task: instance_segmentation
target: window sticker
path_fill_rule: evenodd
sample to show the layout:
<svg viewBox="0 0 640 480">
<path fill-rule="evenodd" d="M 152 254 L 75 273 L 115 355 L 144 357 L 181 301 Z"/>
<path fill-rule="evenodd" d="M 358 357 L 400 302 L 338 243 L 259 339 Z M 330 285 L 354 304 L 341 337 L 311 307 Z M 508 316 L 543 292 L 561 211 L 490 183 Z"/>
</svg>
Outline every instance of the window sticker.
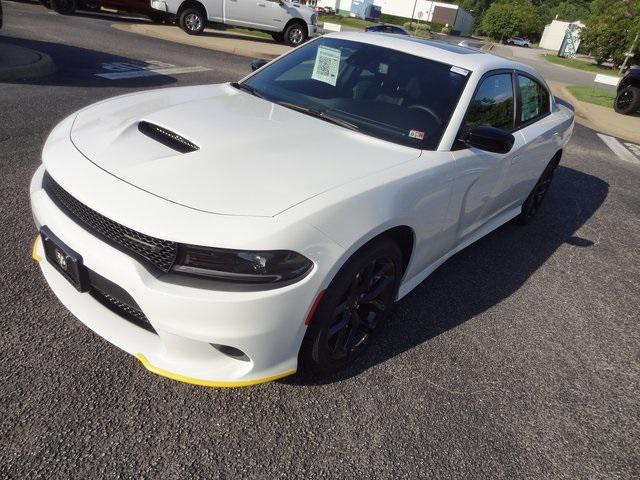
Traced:
<svg viewBox="0 0 640 480">
<path fill-rule="evenodd" d="M 414 130 L 413 129 L 409 131 L 409 136 L 410 138 L 414 138 L 419 140 L 423 140 L 425 135 L 424 131 Z"/>
<path fill-rule="evenodd" d="M 312 74 L 312 79 L 320 81 L 334 86 L 336 85 L 340 62 L 341 53 L 339 49 L 332 48 L 324 46 L 319 46 L 318 48 L 316 57 Z"/>
<path fill-rule="evenodd" d="M 382 74 L 386 75 L 388 72 L 388 68 L 389 68 L 388 64 L 382 63 L 380 63 L 379 66 L 378 70 L 380 74 Z"/>
<path fill-rule="evenodd" d="M 452 72 L 465 76 L 467 76 L 469 72 L 468 70 L 459 67 L 453 66 L 452 66 L 450 70 Z"/>
</svg>

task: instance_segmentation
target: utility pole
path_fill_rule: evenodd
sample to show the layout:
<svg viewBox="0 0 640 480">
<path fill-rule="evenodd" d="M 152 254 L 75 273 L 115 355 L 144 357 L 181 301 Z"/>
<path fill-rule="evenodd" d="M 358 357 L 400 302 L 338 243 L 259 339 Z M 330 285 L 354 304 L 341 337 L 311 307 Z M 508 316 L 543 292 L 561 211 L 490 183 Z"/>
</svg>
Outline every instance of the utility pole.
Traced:
<svg viewBox="0 0 640 480">
<path fill-rule="evenodd" d="M 640 34 L 636 34 L 635 38 L 633 42 L 630 51 L 625 54 L 625 58 L 619 72 L 620 74 L 621 75 L 625 68 L 628 61 L 634 54 L 638 40 Z"/>
<path fill-rule="evenodd" d="M 414 3 L 411 19 L 410 24 L 410 29 L 413 29 L 413 24 L 412 24 L 415 14 L 415 12 L 417 4 L 417 0 L 415 0 Z"/>
</svg>

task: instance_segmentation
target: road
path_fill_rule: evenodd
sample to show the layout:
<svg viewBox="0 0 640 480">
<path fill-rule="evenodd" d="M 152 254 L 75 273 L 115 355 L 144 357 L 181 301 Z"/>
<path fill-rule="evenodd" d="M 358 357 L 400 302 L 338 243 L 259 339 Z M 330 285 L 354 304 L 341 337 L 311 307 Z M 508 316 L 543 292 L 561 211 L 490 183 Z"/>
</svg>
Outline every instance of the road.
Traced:
<svg viewBox="0 0 640 480">
<path fill-rule="evenodd" d="M 595 84 L 593 81 L 596 75 L 595 72 L 584 71 L 553 64 L 543 58 L 548 51 L 537 48 L 525 48 L 521 47 L 496 44 L 492 49 L 492 53 L 511 59 L 528 64 L 537 69 L 543 75 L 545 79 L 568 85 L 578 85 L 595 86 L 613 91 L 617 90 L 615 86 L 603 84 Z M 612 76 L 616 73 L 612 71 Z"/>
<path fill-rule="evenodd" d="M 355 367 L 336 378 L 312 381 L 296 378 L 245 389 L 208 389 L 174 382 L 148 373 L 133 358 L 97 337 L 64 309 L 49 290 L 28 254 L 35 234 L 27 195 L 29 178 L 37 166 L 43 142 L 54 125 L 71 112 L 100 99 L 132 91 L 237 79 L 249 70 L 247 59 L 128 34 L 111 28 L 112 18 L 52 15 L 40 6 L 3 1 L 5 23 L 0 42 L 17 42 L 49 53 L 59 66 L 57 75 L 28 83 L 0 84 L 0 229 L 2 236 L 0 262 L 0 479 L 113 478 L 608 478 L 636 478 L 640 467 L 640 327 L 637 316 L 640 309 L 640 164 L 620 158 L 592 131 L 578 126 L 540 214 L 528 228 L 508 224 L 451 259 L 398 304 L 380 341 Z M 180 67 L 202 67 L 210 70 L 114 80 L 94 75 L 134 68 L 150 60 Z"/>
</svg>

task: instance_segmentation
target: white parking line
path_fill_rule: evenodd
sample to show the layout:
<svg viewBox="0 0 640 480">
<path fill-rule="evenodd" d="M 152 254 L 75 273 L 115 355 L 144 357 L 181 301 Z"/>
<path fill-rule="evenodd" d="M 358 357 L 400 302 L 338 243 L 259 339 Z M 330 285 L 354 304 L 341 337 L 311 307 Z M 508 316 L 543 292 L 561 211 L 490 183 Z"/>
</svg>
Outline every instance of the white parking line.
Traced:
<svg viewBox="0 0 640 480">
<path fill-rule="evenodd" d="M 208 71 L 211 69 L 200 66 L 194 66 L 192 67 L 173 67 L 167 68 L 145 69 L 127 71 L 93 74 L 96 76 L 111 80 L 125 79 L 141 77 L 146 77 L 158 75 L 172 75 Z"/>
<path fill-rule="evenodd" d="M 640 145 L 635 144 L 631 143 L 625 142 L 625 146 L 638 158 L 640 158 Z"/>
<path fill-rule="evenodd" d="M 630 151 L 620 142 L 615 138 L 604 134 L 598 133 L 598 136 L 621 160 L 626 161 L 631 163 L 640 164 L 640 158 L 637 157 Z"/>
</svg>

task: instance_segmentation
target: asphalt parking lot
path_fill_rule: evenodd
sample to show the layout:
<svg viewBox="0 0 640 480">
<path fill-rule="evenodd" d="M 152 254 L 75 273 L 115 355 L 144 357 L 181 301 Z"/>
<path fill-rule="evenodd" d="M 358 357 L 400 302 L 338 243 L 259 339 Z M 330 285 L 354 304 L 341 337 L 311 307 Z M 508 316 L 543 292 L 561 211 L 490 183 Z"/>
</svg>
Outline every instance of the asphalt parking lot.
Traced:
<svg viewBox="0 0 640 480">
<path fill-rule="evenodd" d="M 144 37 L 112 29 L 113 17 L 85 15 L 69 17 L 54 16 L 38 5 L 3 1 L 5 21 L 0 40 L 47 52 L 59 67 L 55 75 L 26 82 L 0 83 L 0 231 L 2 235 L 0 263 L 0 478 L 608 478 L 638 478 L 640 463 L 640 149 L 627 144 L 632 157 L 620 157 L 593 131 L 578 125 L 539 216 L 528 227 L 506 225 L 449 260 L 426 281 L 396 305 L 390 324 L 368 356 L 339 377 L 320 380 L 293 378 L 244 389 L 209 389 L 175 382 L 149 373 L 132 357 L 99 338 L 68 313 L 49 290 L 29 254 L 35 232 L 29 208 L 28 185 L 48 133 L 65 115 L 100 99 L 137 90 L 236 80 L 249 71 L 249 59 Z M 156 75 L 138 73 L 152 69 L 170 69 Z"/>
</svg>

